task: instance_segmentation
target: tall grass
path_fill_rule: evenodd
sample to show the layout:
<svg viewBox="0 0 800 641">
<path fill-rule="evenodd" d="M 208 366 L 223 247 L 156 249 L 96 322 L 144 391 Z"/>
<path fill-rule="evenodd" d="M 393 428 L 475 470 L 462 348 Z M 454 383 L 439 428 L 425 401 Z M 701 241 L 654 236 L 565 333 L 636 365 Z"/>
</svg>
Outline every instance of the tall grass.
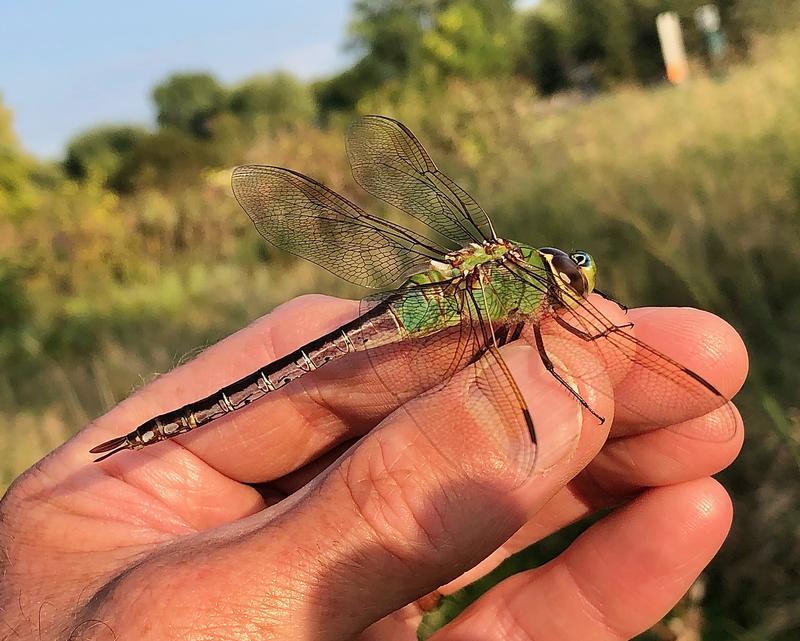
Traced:
<svg viewBox="0 0 800 641">
<path fill-rule="evenodd" d="M 800 514 L 798 390 L 800 386 L 800 98 L 800 37 L 794 36 L 763 43 L 752 64 L 735 69 L 724 79 L 697 78 L 683 88 L 625 89 L 587 102 L 574 95 L 543 101 L 515 81 L 477 84 L 452 83 L 443 91 L 407 87 L 389 88 L 360 104 L 360 109 L 398 117 L 414 129 L 443 167 L 481 201 L 504 236 L 535 244 L 590 249 L 599 262 L 603 287 L 630 304 L 697 305 L 719 313 L 740 330 L 750 350 L 753 369 L 740 402 L 749 432 L 743 457 L 723 475 L 737 508 L 733 535 L 705 577 L 708 592 L 703 605 L 706 639 L 800 639 Z M 229 195 L 225 172 L 208 175 L 201 186 L 167 195 L 151 191 L 120 200 L 96 188 L 67 186 L 34 202 L 27 217 L 11 226 L 30 313 L 26 324 L 0 336 L 0 403 L 6 418 L 0 432 L 3 460 L 0 483 L 4 485 L 61 439 L 197 347 L 208 344 L 292 296 L 314 290 L 351 295 L 358 293 L 317 269 L 284 256 L 263 244 Z M 380 206 L 354 189 L 346 167 L 340 126 L 326 130 L 306 129 L 279 138 L 255 140 L 240 160 L 283 165 L 308 173 L 376 210 Z"/>
</svg>

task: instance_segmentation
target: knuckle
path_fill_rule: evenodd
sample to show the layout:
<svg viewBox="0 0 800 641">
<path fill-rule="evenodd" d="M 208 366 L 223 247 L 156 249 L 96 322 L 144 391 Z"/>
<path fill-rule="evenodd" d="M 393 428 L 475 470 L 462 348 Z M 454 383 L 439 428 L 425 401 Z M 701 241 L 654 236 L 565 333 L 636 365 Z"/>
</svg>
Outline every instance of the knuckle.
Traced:
<svg viewBox="0 0 800 641">
<path fill-rule="evenodd" d="M 359 517 L 368 526 L 378 542 L 398 559 L 409 561 L 418 558 L 421 553 L 436 551 L 446 547 L 451 539 L 443 503 L 450 500 L 433 474 L 424 472 L 409 460 L 408 448 L 399 449 L 377 433 L 375 438 L 364 443 L 340 469 L 343 479 Z"/>
<path fill-rule="evenodd" d="M 495 623 L 499 638 L 510 641 L 536 641 L 536 635 L 524 621 L 520 617 L 517 609 L 508 601 L 500 599 L 496 606 L 496 610 Z"/>
</svg>

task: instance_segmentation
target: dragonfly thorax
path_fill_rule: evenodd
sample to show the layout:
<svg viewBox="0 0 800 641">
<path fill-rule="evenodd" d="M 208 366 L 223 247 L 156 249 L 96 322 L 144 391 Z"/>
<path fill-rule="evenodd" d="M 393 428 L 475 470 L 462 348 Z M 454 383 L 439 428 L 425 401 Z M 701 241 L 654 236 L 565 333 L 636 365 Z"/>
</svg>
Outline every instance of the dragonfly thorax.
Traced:
<svg viewBox="0 0 800 641">
<path fill-rule="evenodd" d="M 431 267 L 445 278 L 452 278 L 460 276 L 465 276 L 473 272 L 480 266 L 493 261 L 504 260 L 516 247 L 513 243 L 500 239 L 486 240 L 481 244 L 471 243 L 465 247 L 447 254 L 444 261 L 431 260 Z"/>
</svg>

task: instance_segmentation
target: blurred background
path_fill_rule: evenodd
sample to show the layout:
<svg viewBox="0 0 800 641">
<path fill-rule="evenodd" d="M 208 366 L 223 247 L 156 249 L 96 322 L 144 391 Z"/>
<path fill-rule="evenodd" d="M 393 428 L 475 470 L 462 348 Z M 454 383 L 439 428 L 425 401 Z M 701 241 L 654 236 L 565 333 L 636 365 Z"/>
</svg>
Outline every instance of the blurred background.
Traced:
<svg viewBox="0 0 800 641">
<path fill-rule="evenodd" d="M 749 429 L 743 456 L 720 477 L 735 497 L 734 531 L 717 559 L 674 612 L 643 638 L 654 640 L 800 640 L 800 333 L 800 0 L 720 0 L 711 9 L 694 0 L 538 0 L 373 0 L 281 3 L 239 2 L 222 12 L 216 5 L 142 1 L 123 7 L 85 0 L 44 9 L 23 2 L 0 11 L 0 490 L 38 458 L 137 388 L 289 298 L 313 290 L 354 297 L 364 293 L 269 246 L 260 238 L 229 192 L 230 167 L 252 161 L 287 166 L 315 177 L 374 211 L 386 210 L 355 189 L 346 162 L 342 134 L 354 113 L 380 113 L 400 119 L 415 131 L 442 168 L 479 199 L 503 235 L 529 243 L 590 249 L 600 265 L 602 286 L 630 305 L 693 305 L 721 314 L 741 332 L 750 350 L 751 374 L 738 402 Z"/>
</svg>

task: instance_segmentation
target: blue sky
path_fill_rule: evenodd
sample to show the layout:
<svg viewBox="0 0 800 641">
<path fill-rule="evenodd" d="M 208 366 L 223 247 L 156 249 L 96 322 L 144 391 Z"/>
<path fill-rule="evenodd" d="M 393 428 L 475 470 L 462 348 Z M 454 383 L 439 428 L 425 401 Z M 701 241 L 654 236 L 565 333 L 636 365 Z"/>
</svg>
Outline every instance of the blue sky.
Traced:
<svg viewBox="0 0 800 641">
<path fill-rule="evenodd" d="M 232 0 L 226 3 L 203 0 L 130 0 L 119 2 L 104 0 L 50 0 L 46 2 L 0 0 L 0 95 L 4 104 L 14 111 L 15 130 L 25 148 L 43 157 L 58 158 L 66 142 L 79 131 L 106 123 L 152 123 L 151 89 L 174 71 L 208 70 L 227 84 L 255 74 L 284 68 L 306 79 L 328 75 L 349 63 L 343 48 L 352 0 Z M 518 0 L 518 6 L 534 5 L 537 0 Z"/>
<path fill-rule="evenodd" d="M 15 129 L 25 149 L 45 157 L 59 157 L 67 140 L 80 130 L 109 122 L 152 123 L 153 116 L 150 95 L 153 86 L 173 72 L 181 70 L 208 70 L 227 84 L 261 72 L 287 68 L 304 78 L 323 76 L 347 65 L 347 57 L 343 50 L 350 11 L 350 0 L 248 0 L 225 3 L 204 1 L 142 0 L 119 2 L 88 0 L 29 2 L 0 2 L 0 91 L 3 103 L 14 111 Z"/>
</svg>

